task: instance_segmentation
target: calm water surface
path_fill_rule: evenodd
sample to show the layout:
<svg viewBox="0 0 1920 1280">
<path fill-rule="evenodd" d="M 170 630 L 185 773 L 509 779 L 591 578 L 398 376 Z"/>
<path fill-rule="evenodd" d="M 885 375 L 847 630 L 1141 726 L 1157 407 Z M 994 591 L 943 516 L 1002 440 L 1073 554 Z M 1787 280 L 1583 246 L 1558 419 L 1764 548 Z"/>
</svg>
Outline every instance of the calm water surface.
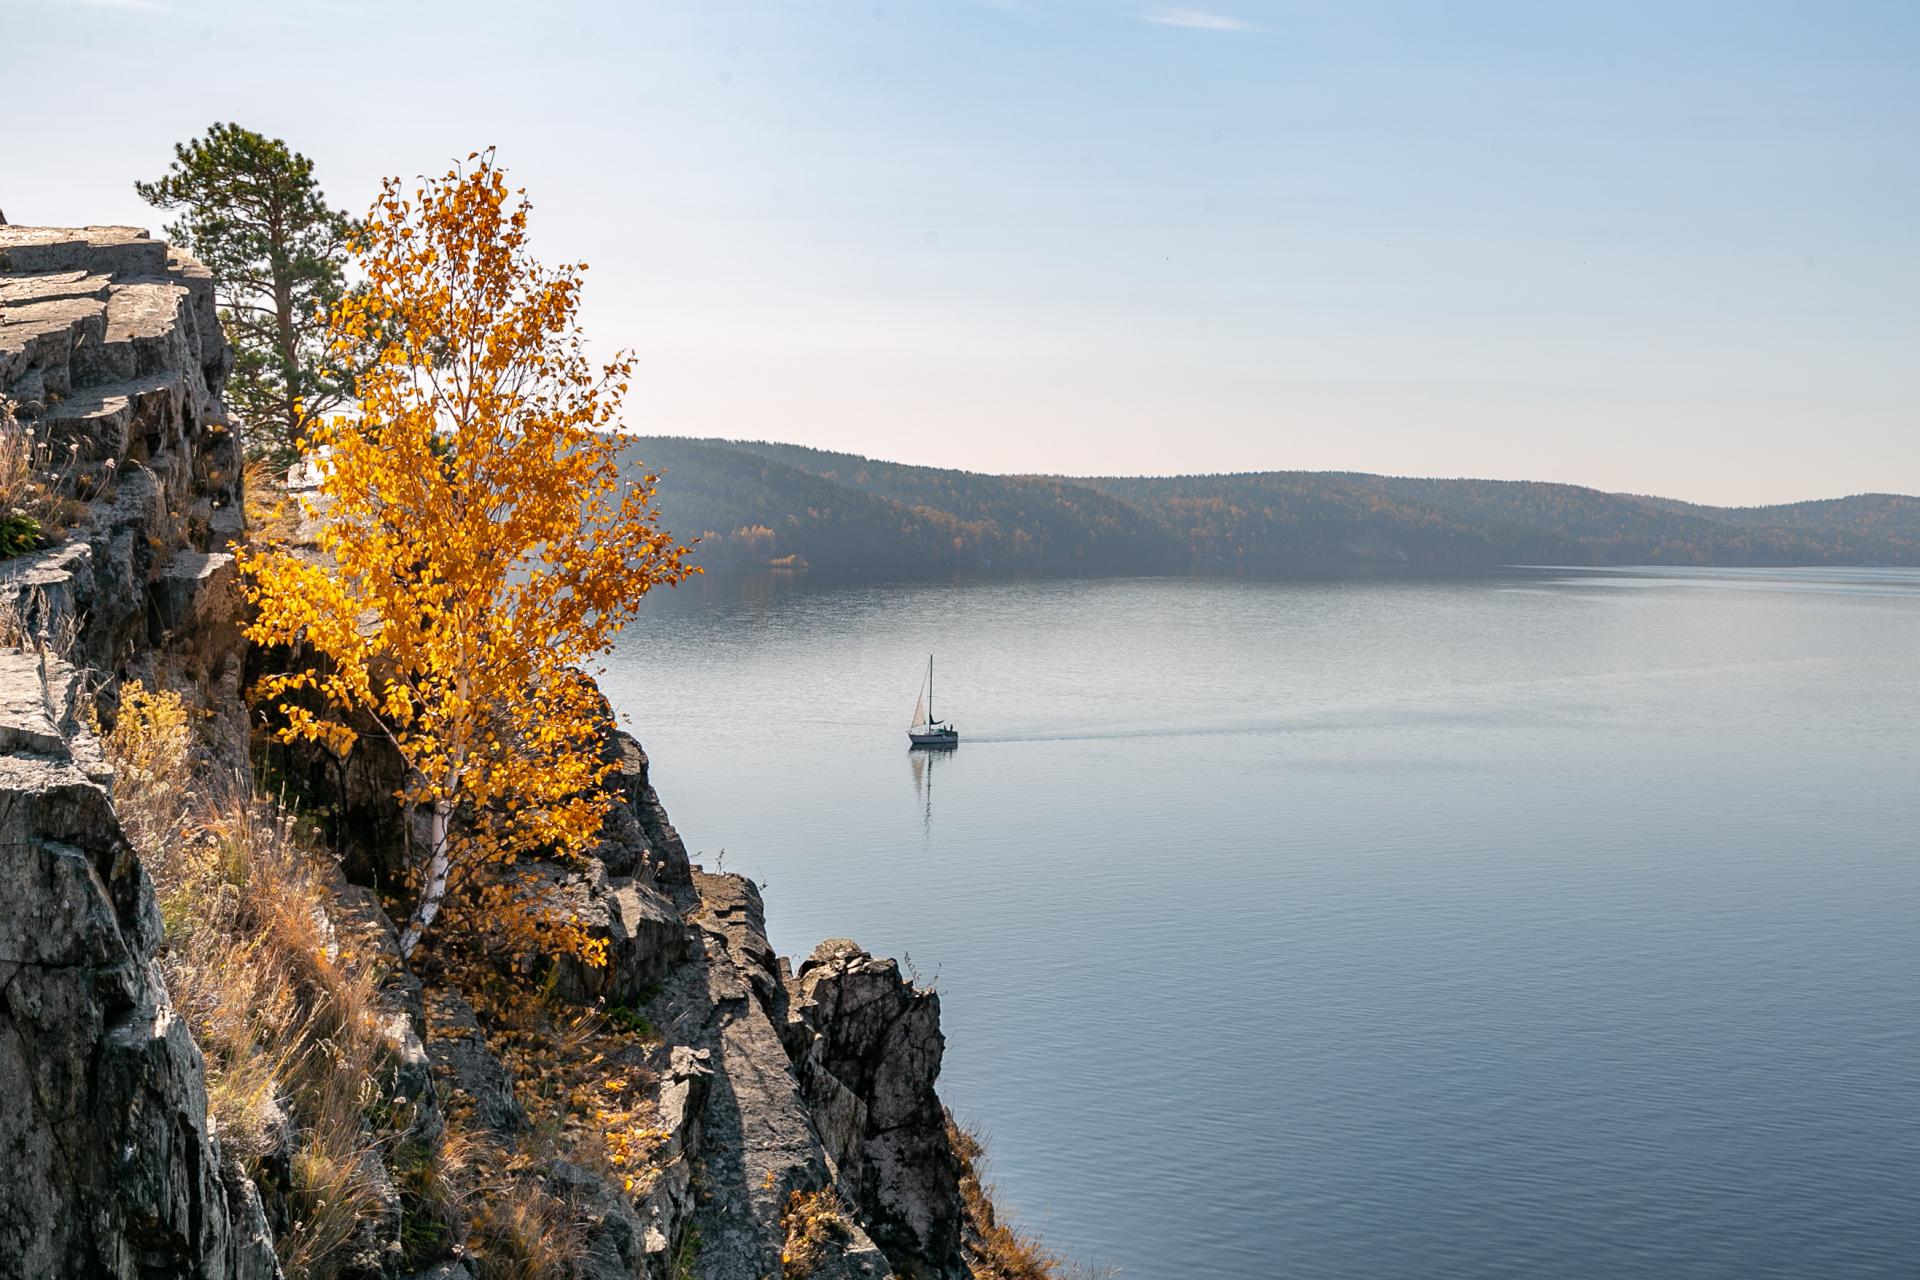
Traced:
<svg viewBox="0 0 1920 1280">
<path fill-rule="evenodd" d="M 1534 574 L 1445 584 L 1285 585 L 1163 579 L 850 586 L 718 577 L 658 598 L 612 662 L 605 686 L 653 756 L 662 797 L 695 856 L 765 882 L 774 945 L 800 957 L 821 937 L 849 935 L 938 979 L 949 1042 L 942 1092 L 958 1114 L 987 1130 L 1002 1198 L 1061 1249 L 1131 1277 L 1916 1276 L 1920 1262 L 1920 573 Z M 965 735 L 951 756 L 910 758 L 903 735 L 927 653 L 938 652 L 939 708 Z"/>
</svg>

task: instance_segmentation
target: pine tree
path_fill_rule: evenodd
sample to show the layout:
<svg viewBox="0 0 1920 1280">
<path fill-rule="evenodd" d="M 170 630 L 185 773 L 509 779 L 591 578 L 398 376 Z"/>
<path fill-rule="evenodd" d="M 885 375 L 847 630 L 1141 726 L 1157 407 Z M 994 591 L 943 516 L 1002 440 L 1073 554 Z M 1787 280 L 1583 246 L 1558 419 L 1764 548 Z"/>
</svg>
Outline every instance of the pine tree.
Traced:
<svg viewBox="0 0 1920 1280">
<path fill-rule="evenodd" d="M 312 162 L 280 141 L 230 123 L 216 123 L 203 136 L 175 146 L 175 162 L 159 181 L 134 183 L 137 194 L 157 207 L 182 212 L 166 229 L 169 237 L 195 255 L 213 273 L 223 324 L 236 352 L 226 397 L 248 427 L 256 452 L 289 460 L 316 421 L 343 402 L 352 380 L 326 355 L 325 313 L 343 294 L 343 270 L 353 225 L 347 215 L 329 207 L 314 178 Z"/>
</svg>

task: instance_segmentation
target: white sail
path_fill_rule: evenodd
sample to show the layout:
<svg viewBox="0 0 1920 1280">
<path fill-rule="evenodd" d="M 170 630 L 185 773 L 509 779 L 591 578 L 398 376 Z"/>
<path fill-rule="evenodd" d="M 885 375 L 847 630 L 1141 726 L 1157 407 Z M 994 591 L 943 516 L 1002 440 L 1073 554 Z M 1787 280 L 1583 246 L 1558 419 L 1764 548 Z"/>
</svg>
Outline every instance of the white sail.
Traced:
<svg viewBox="0 0 1920 1280">
<path fill-rule="evenodd" d="M 909 730 L 914 747 L 950 747 L 957 744 L 958 734 L 951 726 L 936 720 L 937 712 L 933 703 L 933 660 L 930 654 L 926 676 L 917 699 Z M 928 783 L 930 795 L 931 778 L 929 774 Z"/>
</svg>

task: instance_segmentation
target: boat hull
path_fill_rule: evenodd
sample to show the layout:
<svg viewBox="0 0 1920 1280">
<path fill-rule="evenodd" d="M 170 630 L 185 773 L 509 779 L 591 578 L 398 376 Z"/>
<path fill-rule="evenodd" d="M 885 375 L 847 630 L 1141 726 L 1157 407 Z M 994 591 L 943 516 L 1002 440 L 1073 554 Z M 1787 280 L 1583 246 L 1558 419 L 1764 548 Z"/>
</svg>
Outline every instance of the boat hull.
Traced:
<svg viewBox="0 0 1920 1280">
<path fill-rule="evenodd" d="M 909 730 L 910 747 L 915 748 L 950 749 L 958 746 L 959 738 L 957 731 L 946 731 L 921 733 Z"/>
</svg>

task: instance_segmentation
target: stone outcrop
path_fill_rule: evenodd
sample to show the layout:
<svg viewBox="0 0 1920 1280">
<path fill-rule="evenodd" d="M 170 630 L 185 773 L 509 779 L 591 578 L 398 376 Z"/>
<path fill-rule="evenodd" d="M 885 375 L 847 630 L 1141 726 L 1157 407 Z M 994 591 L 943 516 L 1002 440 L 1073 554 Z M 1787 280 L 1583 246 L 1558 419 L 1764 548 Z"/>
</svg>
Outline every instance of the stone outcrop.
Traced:
<svg viewBox="0 0 1920 1280">
<path fill-rule="evenodd" d="M 592 862 L 585 867 L 546 867 L 535 872 L 536 890 L 547 909 L 579 922 L 589 935 L 608 944 L 608 964 L 592 969 L 570 960 L 561 963 L 560 992 L 582 1002 L 597 1000 L 628 1008 L 642 1004 L 690 954 L 694 937 L 681 912 L 696 901 L 687 854 L 648 778 L 648 759 L 635 738 L 616 727 L 612 708 L 601 700 L 602 758 L 613 768 L 605 784 L 616 800 L 609 808 Z"/>
<path fill-rule="evenodd" d="M 639 877 L 610 877 L 602 865 L 594 863 L 582 868 L 539 863 L 525 870 L 528 891 L 538 896 L 543 910 L 577 922 L 589 937 L 607 944 L 607 963 L 590 967 L 571 957 L 563 958 L 558 976 L 559 993 L 582 1004 L 598 1000 L 620 1007 L 632 1007 L 644 1002 L 688 952 L 689 933 L 674 902 Z"/>
<path fill-rule="evenodd" d="M 712 1067 L 694 1179 L 709 1190 L 696 1206 L 691 1219 L 701 1244 L 695 1275 L 712 1280 L 778 1275 L 787 1233 L 782 1221 L 791 1194 L 833 1187 L 837 1173 L 822 1143 L 779 1034 L 786 1001 L 776 960 L 765 936 L 763 907 L 757 889 L 743 877 L 693 872 L 701 948 L 675 972 L 658 1003 L 667 1040 L 705 1051 Z M 886 1261 L 868 1236 L 856 1227 L 841 1245 L 852 1275 L 890 1275 Z"/>
<path fill-rule="evenodd" d="M 650 761 L 636 738 L 614 727 L 610 708 L 604 757 L 615 766 L 607 785 L 625 802 L 614 807 L 608 817 L 599 856 L 613 875 L 637 875 L 647 884 L 674 898 L 685 909 L 696 901 L 688 856 L 681 838 L 669 820 L 650 779 Z"/>
<path fill-rule="evenodd" d="M 96 672 L 117 673 L 177 639 L 198 652 L 201 677 L 212 683 L 239 657 L 234 565 L 227 546 L 242 528 L 240 445 L 219 397 L 233 358 L 215 316 L 211 277 L 198 263 L 133 229 L 0 227 L 0 388 L 27 427 L 43 440 L 81 513 L 55 545 L 3 565 L 6 592 L 45 635 L 71 634 L 73 662 Z"/>
<path fill-rule="evenodd" d="M 960 1167 L 947 1138 L 945 1110 L 934 1089 L 944 1050 L 937 993 L 914 988 L 891 959 L 873 957 L 848 939 L 821 942 L 789 985 L 788 1047 L 822 1138 L 867 1229 L 902 1276 L 917 1280 L 964 1280 L 968 1274 L 961 1248 Z"/>
<path fill-rule="evenodd" d="M 261 1205 L 252 1185 L 225 1164 L 208 1119 L 202 1058 L 172 1006 L 154 958 L 162 929 L 151 883 L 121 832 L 104 785 L 110 776 L 74 702 L 79 685 L 70 667 L 37 653 L 0 654 L 0 682 L 7 704 L 0 732 L 0 958 L 0 1154 L 8 1173 L 0 1182 L 0 1280 L 35 1280 L 55 1276 L 147 1277 L 193 1276 L 219 1280 L 262 1280 L 279 1274 Z M 39 705 L 19 695 L 39 691 Z"/>
</svg>

